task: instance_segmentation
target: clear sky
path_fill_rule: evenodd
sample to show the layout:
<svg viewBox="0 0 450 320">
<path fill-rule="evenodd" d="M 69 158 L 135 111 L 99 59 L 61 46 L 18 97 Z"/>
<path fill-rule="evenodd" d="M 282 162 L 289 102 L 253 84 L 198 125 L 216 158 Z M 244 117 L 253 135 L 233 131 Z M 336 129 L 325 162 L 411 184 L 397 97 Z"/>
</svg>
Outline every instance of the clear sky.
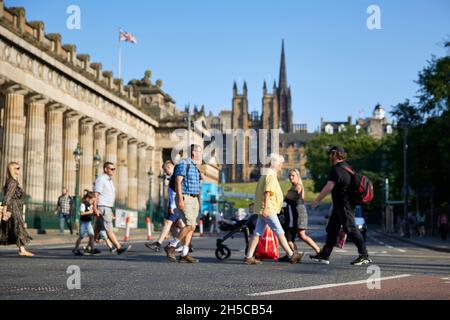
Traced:
<svg viewBox="0 0 450 320">
<path fill-rule="evenodd" d="M 231 106 L 233 80 L 237 81 L 241 90 L 244 79 L 248 84 L 250 110 L 261 110 L 262 86 L 264 80 L 268 81 L 271 89 L 274 78 L 278 80 L 281 46 L 281 39 L 285 38 L 288 81 L 292 88 L 292 101 L 295 123 L 307 123 L 309 132 L 316 130 L 322 118 L 332 121 L 345 120 L 350 115 L 356 118 L 361 110 L 364 116 L 369 116 L 378 101 L 388 109 L 406 98 L 414 99 L 417 89 L 417 73 L 426 65 L 432 54 L 440 56 L 446 53 L 443 42 L 450 37 L 450 0 L 343 0 L 339 1 L 261 0 L 129 0 L 125 1 L 77 0 L 4 0 L 7 6 L 24 6 L 28 20 L 43 20 L 47 31 L 62 33 L 64 43 L 76 44 L 78 53 L 89 53 L 93 62 L 102 62 L 104 70 L 113 70 L 117 76 L 118 27 L 134 34 L 138 40 L 138 45 L 123 44 L 123 77 L 126 83 L 133 78 L 142 78 L 145 69 L 151 68 L 154 80 L 163 79 L 163 87 L 176 101 L 181 109 L 187 103 L 202 105 L 216 113 Z M 377 4 L 381 10 L 381 30 L 369 30 L 366 25 L 368 5 Z M 66 26 L 68 5 L 79 5 L 81 12 L 81 30 L 69 30 Z"/>
</svg>

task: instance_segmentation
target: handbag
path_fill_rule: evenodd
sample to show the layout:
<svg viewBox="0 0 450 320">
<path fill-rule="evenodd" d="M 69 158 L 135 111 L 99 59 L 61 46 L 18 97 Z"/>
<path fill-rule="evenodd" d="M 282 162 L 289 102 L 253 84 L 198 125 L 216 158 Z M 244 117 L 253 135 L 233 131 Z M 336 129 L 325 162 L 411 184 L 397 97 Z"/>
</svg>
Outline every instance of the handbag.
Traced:
<svg viewBox="0 0 450 320">
<path fill-rule="evenodd" d="M 256 258 L 261 259 L 269 259 L 278 260 L 279 254 L 278 244 L 278 240 L 273 231 L 268 225 L 266 228 L 262 236 L 259 241 L 256 254 Z"/>
<path fill-rule="evenodd" d="M 336 245 L 338 248 L 342 249 L 344 248 L 347 237 L 347 235 L 344 230 L 343 227 L 341 227 L 338 234 Z"/>
</svg>

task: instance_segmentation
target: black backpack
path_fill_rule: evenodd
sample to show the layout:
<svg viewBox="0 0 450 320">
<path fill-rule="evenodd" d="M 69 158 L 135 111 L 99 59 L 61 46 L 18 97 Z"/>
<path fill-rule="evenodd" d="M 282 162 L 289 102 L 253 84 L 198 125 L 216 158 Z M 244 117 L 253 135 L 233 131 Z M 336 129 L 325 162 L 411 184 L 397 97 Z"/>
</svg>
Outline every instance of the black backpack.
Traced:
<svg viewBox="0 0 450 320">
<path fill-rule="evenodd" d="M 172 175 L 169 182 L 169 187 L 174 191 L 176 191 L 176 178 L 174 174 L 172 174 Z M 190 162 L 185 160 L 184 160 L 186 164 L 186 175 L 188 174 L 190 166 Z M 199 179 L 201 180 L 201 175 L 199 169 L 196 167 L 197 170 L 199 175 Z M 177 167 L 179 164 L 177 164 L 174 169 L 174 173 L 175 172 Z"/>
<path fill-rule="evenodd" d="M 354 171 L 351 167 L 347 166 L 341 167 L 348 172 L 353 176 L 355 185 L 355 200 L 356 204 L 367 204 L 371 202 L 374 198 L 374 194 L 373 185 L 370 179 L 360 173 Z"/>
</svg>

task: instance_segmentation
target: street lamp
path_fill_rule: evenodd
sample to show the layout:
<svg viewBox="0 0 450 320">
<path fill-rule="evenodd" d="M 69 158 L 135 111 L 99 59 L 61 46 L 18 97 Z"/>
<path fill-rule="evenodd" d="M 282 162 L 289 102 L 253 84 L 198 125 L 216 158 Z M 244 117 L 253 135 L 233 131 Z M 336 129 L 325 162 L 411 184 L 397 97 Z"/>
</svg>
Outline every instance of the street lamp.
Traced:
<svg viewBox="0 0 450 320">
<path fill-rule="evenodd" d="M 73 155 L 75 160 L 76 166 L 76 175 L 75 196 L 75 215 L 76 225 L 77 225 L 79 214 L 79 189 L 80 169 L 80 161 L 82 154 L 82 149 L 80 148 L 80 144 L 77 144 L 77 148 L 73 151 Z"/>
<path fill-rule="evenodd" d="M 158 220 L 160 220 L 160 217 L 163 216 L 163 212 L 164 208 L 163 209 L 164 197 L 164 190 L 165 188 L 164 183 L 165 175 L 162 171 L 160 175 L 159 174 L 160 184 L 159 202 L 158 206 L 159 210 L 158 211 L 159 213 Z M 162 219 L 161 220 L 162 222 Z"/>
<path fill-rule="evenodd" d="M 149 179 L 149 188 L 148 205 L 148 216 L 153 220 L 152 214 L 153 210 L 152 192 L 152 181 L 154 173 L 153 172 L 151 168 L 150 169 L 148 173 L 147 172 Z"/>
<path fill-rule="evenodd" d="M 95 172 L 95 179 L 97 179 L 98 175 L 98 170 L 102 159 L 100 155 L 99 156 L 99 152 L 97 148 L 96 150 L 96 153 L 93 159 L 94 160 Z"/>
</svg>

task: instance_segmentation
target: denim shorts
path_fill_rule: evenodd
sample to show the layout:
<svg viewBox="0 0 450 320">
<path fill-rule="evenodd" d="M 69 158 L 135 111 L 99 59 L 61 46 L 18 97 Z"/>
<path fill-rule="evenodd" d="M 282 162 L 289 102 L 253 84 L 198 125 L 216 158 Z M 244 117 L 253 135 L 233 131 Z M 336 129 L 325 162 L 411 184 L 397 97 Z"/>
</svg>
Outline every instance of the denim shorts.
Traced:
<svg viewBox="0 0 450 320">
<path fill-rule="evenodd" d="M 180 218 L 181 220 L 180 212 L 176 207 L 174 210 L 174 214 L 167 213 L 166 217 L 165 218 L 165 219 L 173 222 L 174 223 L 178 221 Z"/>
<path fill-rule="evenodd" d="M 268 225 L 277 236 L 284 235 L 284 231 L 278 218 L 277 214 L 273 214 L 266 217 L 261 216 L 263 215 L 258 215 L 258 219 L 257 219 L 255 231 L 254 230 L 255 235 L 260 236 L 264 233 L 266 226 Z"/>
<path fill-rule="evenodd" d="M 86 236 L 90 237 L 94 237 L 94 231 L 91 222 L 85 222 L 81 221 L 80 224 L 79 237 L 82 238 L 86 237 Z"/>
</svg>

